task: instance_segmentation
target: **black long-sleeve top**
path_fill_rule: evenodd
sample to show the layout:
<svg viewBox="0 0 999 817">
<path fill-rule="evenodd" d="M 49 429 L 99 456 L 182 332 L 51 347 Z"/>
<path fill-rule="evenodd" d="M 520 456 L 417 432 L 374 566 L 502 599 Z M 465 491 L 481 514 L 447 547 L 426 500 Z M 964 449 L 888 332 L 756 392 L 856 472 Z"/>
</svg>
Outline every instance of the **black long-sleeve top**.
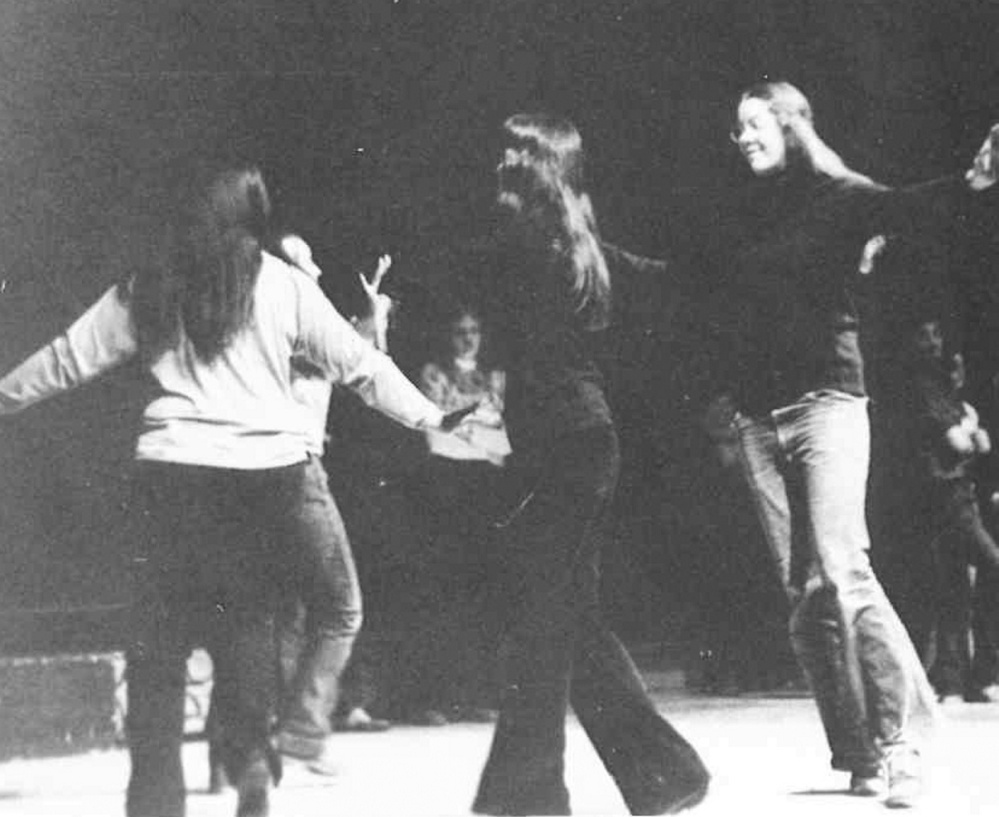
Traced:
<svg viewBox="0 0 999 817">
<path fill-rule="evenodd" d="M 544 281 L 549 273 L 522 267 L 545 262 L 530 253 L 506 250 L 499 253 L 496 271 L 502 282 L 502 340 L 509 354 L 505 416 L 515 454 L 524 462 L 540 459 L 560 436 L 594 427 L 614 424 L 603 368 L 608 351 L 607 330 L 587 331 L 572 311 L 557 307 L 558 297 L 537 288 L 517 285 L 525 280 Z M 667 264 L 628 253 L 610 244 L 602 244 L 611 279 L 612 295 L 612 326 L 619 321 L 633 319 L 632 309 L 640 303 L 648 312 L 659 300 Z"/>
<path fill-rule="evenodd" d="M 867 240 L 880 233 L 906 233 L 951 215 L 965 185 L 958 175 L 911 187 L 890 189 L 862 178 L 836 179 L 818 176 L 785 174 L 782 178 L 757 180 L 737 197 L 727 201 L 687 235 L 686 263 L 693 274 L 691 301 L 698 303 L 700 391 L 731 392 L 741 410 L 751 412 L 767 411 L 789 403 L 808 391 L 832 389 L 860 396 L 867 394 L 859 336 L 860 320 L 855 295 L 860 257 Z"/>
</svg>

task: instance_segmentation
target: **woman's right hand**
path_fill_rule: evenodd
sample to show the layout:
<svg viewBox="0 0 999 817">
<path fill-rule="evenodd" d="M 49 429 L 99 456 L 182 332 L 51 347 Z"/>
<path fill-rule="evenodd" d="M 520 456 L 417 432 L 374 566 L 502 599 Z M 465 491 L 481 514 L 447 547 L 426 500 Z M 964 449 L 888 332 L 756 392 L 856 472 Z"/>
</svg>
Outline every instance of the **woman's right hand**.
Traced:
<svg viewBox="0 0 999 817">
<path fill-rule="evenodd" d="M 454 430 L 460 426 L 466 419 L 470 415 L 478 409 L 480 403 L 474 403 L 463 408 L 445 414 L 441 422 L 440 427 L 442 431 L 449 432 Z"/>
</svg>

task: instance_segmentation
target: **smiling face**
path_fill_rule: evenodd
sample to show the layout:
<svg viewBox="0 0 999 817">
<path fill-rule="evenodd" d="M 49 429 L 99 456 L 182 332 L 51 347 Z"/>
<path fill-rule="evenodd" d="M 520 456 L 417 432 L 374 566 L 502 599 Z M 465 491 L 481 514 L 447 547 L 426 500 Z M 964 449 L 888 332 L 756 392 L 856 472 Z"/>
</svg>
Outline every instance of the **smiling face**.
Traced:
<svg viewBox="0 0 999 817">
<path fill-rule="evenodd" d="M 787 165 L 787 143 L 783 129 L 777 117 L 766 100 L 750 97 L 743 100 L 739 106 L 737 115 L 738 127 L 733 137 L 752 172 L 758 176 L 766 176 L 781 172 Z"/>
</svg>

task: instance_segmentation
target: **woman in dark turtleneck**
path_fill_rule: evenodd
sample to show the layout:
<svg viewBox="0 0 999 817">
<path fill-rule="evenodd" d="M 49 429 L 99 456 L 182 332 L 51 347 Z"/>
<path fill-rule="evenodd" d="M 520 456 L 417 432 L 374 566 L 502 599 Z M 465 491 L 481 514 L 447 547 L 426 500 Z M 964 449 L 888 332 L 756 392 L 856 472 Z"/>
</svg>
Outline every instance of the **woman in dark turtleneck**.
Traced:
<svg viewBox="0 0 999 817">
<path fill-rule="evenodd" d="M 832 754 L 832 767 L 851 773 L 850 793 L 865 796 L 887 795 L 890 806 L 911 806 L 920 792 L 918 752 L 912 741 L 912 716 L 921 699 L 931 708 L 932 694 L 908 636 L 871 568 L 865 506 L 870 436 L 857 310 L 852 291 L 864 245 L 877 233 L 915 230 L 924 218 L 938 218 L 969 189 L 982 190 L 995 182 L 990 138 L 966 175 L 892 191 L 847 168 L 815 133 L 808 99 L 788 83 L 768 82 L 751 87 L 741 96 L 734 139 L 754 178 L 710 228 L 710 241 L 701 242 L 701 263 L 716 271 L 703 315 L 709 338 L 706 350 L 714 393 L 728 393 L 737 411 L 733 419 L 741 444 L 743 470 L 791 604 L 790 631 L 795 653 L 813 689 Z"/>
<path fill-rule="evenodd" d="M 583 187 L 581 139 L 573 124 L 547 115 L 516 115 L 504 123 L 506 148 L 498 170 L 503 239 L 496 253 L 492 285 L 509 356 L 506 416 L 517 466 L 530 489 L 506 520 L 501 558 L 509 580 L 506 598 L 509 614 L 500 715 L 473 807 L 475 813 L 501 815 L 562 815 L 571 813 L 564 775 L 567 706 L 569 702 L 633 814 L 673 813 L 697 804 L 705 795 L 710 777 L 696 751 L 659 715 L 626 651 L 604 622 L 599 605 L 599 571 L 601 532 L 616 485 L 620 459 L 617 436 L 599 365 L 599 338 L 610 322 L 612 275 L 617 268 L 642 266 L 628 254 L 601 246 L 590 201 Z"/>
</svg>

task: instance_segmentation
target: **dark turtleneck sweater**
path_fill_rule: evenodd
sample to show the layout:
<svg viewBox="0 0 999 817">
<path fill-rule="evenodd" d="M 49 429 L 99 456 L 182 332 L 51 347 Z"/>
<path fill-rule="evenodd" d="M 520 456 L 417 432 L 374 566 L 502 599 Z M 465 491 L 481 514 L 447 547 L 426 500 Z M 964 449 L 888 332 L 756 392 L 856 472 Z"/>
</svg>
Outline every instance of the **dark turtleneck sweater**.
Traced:
<svg viewBox="0 0 999 817">
<path fill-rule="evenodd" d="M 947 217 L 964 186 L 958 175 L 907 188 L 890 189 L 860 177 L 845 179 L 789 173 L 778 178 L 757 180 L 713 212 L 684 240 L 692 242 L 685 262 L 690 265 L 692 302 L 697 304 L 698 331 L 703 340 L 699 353 L 703 391 L 732 393 L 740 410 L 758 414 L 788 404 L 809 391 L 832 389 L 860 396 L 866 395 L 859 335 L 860 321 L 854 290 L 859 277 L 858 266 L 866 241 L 878 234 L 916 231 L 925 221 Z"/>
<path fill-rule="evenodd" d="M 508 242 L 498 242 L 493 251 L 498 290 L 492 293 L 501 311 L 497 321 L 501 340 L 508 353 L 506 406 L 504 414 L 514 450 L 521 462 L 542 462 L 552 445 L 563 436 L 601 426 L 614 424 L 603 368 L 609 353 L 607 328 L 591 332 L 567 305 L 558 289 L 564 286 L 545 266 L 545 255 Z M 612 309 L 608 328 L 633 316 L 621 314 L 621 310 L 656 303 L 667 264 L 631 254 L 604 242 L 602 246 L 610 275 Z"/>
</svg>

